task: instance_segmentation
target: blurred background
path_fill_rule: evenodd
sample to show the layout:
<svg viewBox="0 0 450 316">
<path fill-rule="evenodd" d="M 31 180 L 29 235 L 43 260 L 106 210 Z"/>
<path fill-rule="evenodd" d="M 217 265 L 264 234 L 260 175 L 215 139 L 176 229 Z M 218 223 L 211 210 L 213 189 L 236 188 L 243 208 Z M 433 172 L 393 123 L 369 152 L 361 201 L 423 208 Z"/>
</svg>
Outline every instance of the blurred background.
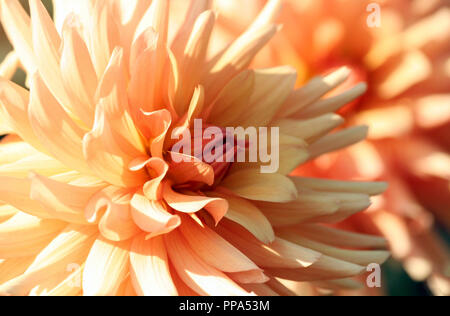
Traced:
<svg viewBox="0 0 450 316">
<path fill-rule="evenodd" d="M 268 51 L 264 54 L 272 55 L 277 54 L 277 56 L 271 56 L 271 60 L 278 59 L 279 63 L 290 64 L 296 67 L 300 73 L 299 85 L 313 76 L 327 71 L 337 66 L 342 66 L 341 62 L 327 56 L 319 57 L 327 61 L 319 63 L 315 60 L 308 60 L 308 58 L 314 59 L 322 54 L 325 48 L 331 51 L 337 50 L 337 55 L 343 55 L 347 56 L 344 64 L 352 63 L 351 59 L 357 59 L 360 57 L 352 56 L 348 51 L 352 49 L 359 54 L 371 44 L 365 41 L 369 35 L 362 34 L 356 34 L 354 39 L 353 33 L 345 33 L 341 36 L 342 46 L 335 42 L 337 30 L 341 31 L 343 26 L 335 23 L 333 8 L 329 7 L 322 8 L 316 7 L 314 12 L 315 16 L 309 16 L 310 20 L 319 20 L 323 18 L 325 22 L 319 25 L 323 33 L 322 40 L 319 47 L 321 51 L 313 51 L 313 46 L 305 45 L 307 40 L 296 44 L 291 38 L 301 38 L 303 34 L 301 32 L 301 23 L 297 24 L 298 20 L 300 16 L 307 18 L 301 15 L 304 9 L 300 3 L 309 3 L 312 1 L 304 0 L 286 0 L 290 3 L 292 11 L 299 10 L 298 16 L 290 16 L 285 12 L 284 20 L 288 22 L 285 28 L 289 29 L 275 43 L 272 52 Z M 450 183 L 448 179 L 444 184 L 444 193 L 438 191 L 442 189 L 442 185 L 438 187 L 429 186 L 426 181 L 422 182 L 416 179 L 413 179 L 407 184 L 411 186 L 408 190 L 409 194 L 413 194 L 419 197 L 424 194 L 429 194 L 433 199 L 439 203 L 438 207 L 425 198 L 415 198 L 413 208 L 419 208 L 425 212 L 428 217 L 428 211 L 433 214 L 431 220 L 433 223 L 425 229 L 433 229 L 433 233 L 437 236 L 444 245 L 439 248 L 442 253 L 438 255 L 447 259 L 449 255 L 448 248 L 450 244 L 450 239 L 448 218 L 450 217 L 450 204 L 447 199 L 441 197 L 444 195 L 448 195 L 450 190 Z M 383 294 L 393 296 L 426 296 L 435 294 L 430 288 L 430 284 L 418 277 L 413 276 L 414 267 L 409 267 L 411 271 L 405 270 L 405 262 L 396 259 L 392 259 L 383 266 Z M 436 1 L 432 0 L 420 1 L 409 0 L 405 1 L 399 1 L 393 0 L 391 3 L 401 4 L 395 9 L 409 11 L 414 5 L 431 6 L 435 5 L 433 13 L 442 8 L 449 8 L 449 1 Z M 435 130 L 427 131 L 427 133 L 434 133 L 435 137 L 441 145 L 448 148 L 450 141 L 450 130 L 447 123 Z M 225 30 L 231 28 L 227 23 L 232 20 L 233 22 L 232 28 L 237 28 L 237 30 L 232 30 L 239 32 L 239 24 L 232 19 L 233 10 L 226 1 L 217 1 L 224 6 L 224 13 L 222 17 L 222 25 Z M 0 59 L 3 60 L 7 54 L 12 49 L 1 27 L 0 28 Z M 447 69 L 450 65 L 450 42 L 448 42 L 448 38 L 444 37 L 444 46 L 440 48 L 440 52 L 444 54 Z M 354 20 L 350 14 L 352 10 L 347 6 L 345 15 L 339 15 L 352 27 L 358 23 L 358 20 Z M 13 79 L 15 82 L 24 86 L 25 80 L 25 73 L 19 69 Z M 388 7 L 387 11 L 387 20 L 382 23 L 396 23 L 395 18 L 392 14 L 394 7 Z M 439 93 L 448 95 L 450 92 L 450 85 L 446 82 L 440 82 L 441 87 Z M 429 26 L 432 30 L 449 27 L 448 23 L 443 25 L 437 20 Z M 317 166 L 307 166 L 307 170 L 299 170 L 300 174 L 308 174 L 317 175 L 317 172 L 312 172 Z M 311 29 L 305 29 L 304 32 L 312 32 L 319 28 L 315 23 L 318 21 L 310 21 L 308 25 Z M 443 275 L 448 281 L 449 273 L 449 269 L 448 262 L 444 262 L 444 270 Z M 51 0 L 42 0 L 50 12 L 52 12 L 52 7 Z M 444 164 L 439 170 L 446 170 L 447 174 L 450 170 L 450 164 Z M 346 169 L 341 161 L 340 163 L 331 164 L 330 166 Z M 360 14 L 366 17 L 365 7 L 358 6 Z M 348 112 L 361 110 L 353 104 L 352 108 L 344 109 Z M 392 29 L 387 30 L 382 28 L 378 31 L 380 37 L 384 36 L 383 32 L 388 32 Z M 356 78 L 367 81 L 374 80 L 363 75 Z M 21 0 L 24 7 L 28 9 L 28 0 Z M 415 76 L 420 70 L 409 72 L 410 76 Z M 418 91 L 425 88 L 416 86 L 413 91 Z M 430 160 L 427 164 L 441 163 Z M 400 205 L 400 208 L 408 208 L 409 205 Z M 438 85 L 438 83 L 428 83 L 433 87 Z M 450 103 L 446 103 L 447 109 L 447 113 L 450 107 Z M 379 1 L 381 2 L 389 5 L 390 1 Z M 251 0 L 251 1 L 259 4 L 260 0 Z M 283 42 L 288 41 L 290 45 L 284 45 Z M 396 195 L 399 191 L 394 191 L 390 193 Z M 264 58 L 261 58 L 261 64 L 264 65 Z M 389 129 L 391 125 L 387 124 L 385 128 Z M 358 67 L 354 67 L 357 74 L 358 74 Z M 229 10 L 230 16 L 227 17 L 227 10 Z M 382 78 L 381 84 L 383 80 L 388 80 L 388 78 Z M 295 52 L 295 58 L 293 52 L 289 51 L 289 49 Z M 289 21 L 294 24 L 289 26 Z M 355 2 L 361 2 L 358 0 L 352 0 Z M 241 2 L 240 10 L 243 10 Z M 341 52 L 342 48 L 347 51 Z M 314 66 L 308 68 L 312 63 Z M 297 54 L 303 57 L 298 58 Z M 355 26 L 353 30 L 358 30 Z M 320 172 L 324 172 L 322 167 Z M 416 264 L 421 264 L 417 260 Z M 399 203 L 408 203 L 400 201 Z M 412 21 L 410 24 L 415 25 Z M 307 56 L 309 53 L 312 57 Z M 443 101 L 447 102 L 448 98 Z M 370 160 L 366 162 L 370 164 Z M 363 0 L 362 3 L 367 3 Z"/>
</svg>

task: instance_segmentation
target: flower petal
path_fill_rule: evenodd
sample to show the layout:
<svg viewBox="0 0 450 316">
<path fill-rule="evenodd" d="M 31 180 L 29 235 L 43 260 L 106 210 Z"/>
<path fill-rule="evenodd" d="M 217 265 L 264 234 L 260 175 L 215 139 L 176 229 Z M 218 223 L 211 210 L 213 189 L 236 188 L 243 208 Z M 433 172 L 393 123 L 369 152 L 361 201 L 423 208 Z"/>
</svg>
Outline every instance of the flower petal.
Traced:
<svg viewBox="0 0 450 316">
<path fill-rule="evenodd" d="M 131 201 L 131 213 L 135 223 L 141 229 L 149 233 L 147 239 L 170 232 L 176 228 L 182 223 L 178 216 L 170 214 L 166 209 L 163 202 L 148 199 L 143 195 L 137 192 L 133 197 Z"/>
<path fill-rule="evenodd" d="M 130 253 L 131 271 L 131 277 L 133 285 L 139 295 L 144 296 L 176 296 L 178 293 L 171 276 L 167 254 L 165 245 L 162 237 L 156 237 L 146 241 L 145 234 L 142 234 L 135 237 L 132 244 Z"/>
<path fill-rule="evenodd" d="M 83 274 L 83 291 L 85 296 L 114 296 L 122 282 L 126 277 L 129 272 L 129 251 L 131 241 L 119 242 L 111 242 L 101 237 L 99 237 L 95 242 L 88 256 Z"/>
<path fill-rule="evenodd" d="M 244 169 L 232 173 L 226 177 L 222 184 L 225 187 L 239 196 L 252 200 L 274 202 L 280 202 L 278 203 L 288 202 L 296 199 L 297 195 L 297 191 L 294 184 L 286 177 L 280 174 L 264 174 L 259 172 L 259 169 Z"/>
<path fill-rule="evenodd" d="M 0 224 L 0 258 L 6 259 L 10 258 L 25 257 L 35 255 L 47 245 L 67 224 L 63 222 L 55 220 L 43 220 L 33 216 L 22 213 L 19 213 L 7 221 Z"/>
<path fill-rule="evenodd" d="M 221 220 L 226 214 L 228 210 L 228 204 L 226 200 L 218 198 L 210 198 L 202 196 L 185 195 L 175 192 L 171 187 L 170 182 L 165 182 L 163 191 L 163 195 L 165 200 L 170 207 L 180 212 L 191 214 L 199 211 L 205 209 L 212 215 L 217 225 Z"/>
<path fill-rule="evenodd" d="M 169 254 L 169 257 L 175 269 L 180 277 L 188 286 L 201 295 L 222 296 L 247 296 L 249 294 L 232 281 L 224 274 L 207 264 L 201 259 L 194 252 L 189 246 L 187 242 L 177 230 L 169 234 L 164 236 L 165 243 Z"/>
</svg>

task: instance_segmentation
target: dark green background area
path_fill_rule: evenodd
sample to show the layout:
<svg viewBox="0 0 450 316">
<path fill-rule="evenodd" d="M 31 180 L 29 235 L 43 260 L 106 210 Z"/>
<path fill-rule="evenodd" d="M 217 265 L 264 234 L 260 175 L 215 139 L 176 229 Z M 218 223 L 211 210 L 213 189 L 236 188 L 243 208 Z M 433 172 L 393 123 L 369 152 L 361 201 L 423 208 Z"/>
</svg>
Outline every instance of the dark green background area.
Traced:
<svg viewBox="0 0 450 316">
<path fill-rule="evenodd" d="M 402 268 L 401 264 L 393 260 L 389 260 L 383 267 L 383 285 L 387 294 L 393 296 L 422 296 L 431 294 L 424 283 L 413 282 Z M 3 29 L 0 25 L 0 59 L 1 61 L 12 48 L 7 39 L 3 31 Z M 18 84 L 24 85 L 25 79 L 25 74 L 23 71 L 19 70 L 16 74 L 13 79 Z M 42 0 L 43 2 L 50 12 L 52 12 L 52 7 L 51 0 Z M 28 0 L 20 0 L 24 7 L 28 10 Z M 448 234 L 444 233 L 442 234 L 448 238 Z M 77 0 L 65 0 L 68 1 L 79 1 Z"/>
</svg>

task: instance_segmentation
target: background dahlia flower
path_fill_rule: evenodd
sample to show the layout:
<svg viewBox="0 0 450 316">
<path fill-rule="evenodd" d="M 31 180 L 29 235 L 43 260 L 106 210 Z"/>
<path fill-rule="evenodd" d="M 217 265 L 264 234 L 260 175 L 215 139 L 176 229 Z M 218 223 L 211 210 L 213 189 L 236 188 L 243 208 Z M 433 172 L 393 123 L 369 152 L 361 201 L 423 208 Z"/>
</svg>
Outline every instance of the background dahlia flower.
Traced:
<svg viewBox="0 0 450 316">
<path fill-rule="evenodd" d="M 290 67 L 248 69 L 254 57 L 280 29 L 274 21 L 280 9 L 280 1 L 270 1 L 244 32 L 233 39 L 225 49 L 210 56 L 209 47 L 215 47 L 213 32 L 217 17 L 208 0 L 192 0 L 184 18 L 164 0 L 55 1 L 56 25 L 39 0 L 30 0 L 30 18 L 17 0 L 2 0 L 0 9 L 3 26 L 15 50 L 4 62 L 0 82 L 1 127 L 6 136 L 0 144 L 0 293 L 8 295 L 269 295 L 317 294 L 320 289 L 354 288 L 360 286 L 352 277 L 362 275 L 368 264 L 384 262 L 389 255 L 384 238 L 345 231 L 330 226 L 369 207 L 371 197 L 384 191 L 387 184 L 379 182 L 351 182 L 288 176 L 296 167 L 326 153 L 346 147 L 365 138 L 367 130 L 364 126 L 328 133 L 345 121 L 334 110 L 360 96 L 367 88 L 361 82 L 351 92 L 324 98 L 326 94 L 341 85 L 352 74 L 348 68 L 341 68 L 326 76 L 316 78 L 300 89 L 295 89 L 296 71 Z M 260 174 L 258 164 L 217 162 L 208 164 L 193 157 L 182 163 L 173 162 L 178 154 L 172 151 L 171 133 L 175 130 L 189 130 L 197 117 L 214 127 L 280 126 L 280 171 L 274 174 Z M 28 74 L 29 91 L 8 80 L 19 64 Z M 312 114 L 300 119 L 293 116 L 307 104 Z"/>
<path fill-rule="evenodd" d="M 326 73 L 345 65 L 354 71 L 337 93 L 342 93 L 360 80 L 368 81 L 369 89 L 363 97 L 343 108 L 334 108 L 352 124 L 366 124 L 371 126 L 367 141 L 335 154 L 325 156 L 299 169 L 296 174 L 332 178 L 367 180 L 387 179 L 391 184 L 387 194 L 371 208 L 377 212 L 365 212 L 346 222 L 346 227 L 365 232 L 381 232 L 389 241 L 394 258 L 402 261 L 407 272 L 417 281 L 427 280 L 434 294 L 450 295 L 450 261 L 448 248 L 433 230 L 435 218 L 448 233 L 450 226 L 450 142 L 450 2 L 446 0 L 396 0 L 374 1 L 324 0 L 286 0 L 280 20 L 284 27 L 271 46 L 258 56 L 257 64 L 266 66 L 279 63 L 293 65 L 299 72 L 299 85 L 317 74 Z M 224 1 L 219 2 L 221 34 L 226 38 L 242 31 L 253 15 L 239 15 L 240 1 Z M 369 27 L 367 20 L 374 12 L 368 4 L 381 4 L 380 27 Z M 307 105 L 291 115 L 298 119 L 304 119 L 314 115 L 314 108 Z M 254 11 L 259 10 L 266 1 L 252 1 Z"/>
</svg>

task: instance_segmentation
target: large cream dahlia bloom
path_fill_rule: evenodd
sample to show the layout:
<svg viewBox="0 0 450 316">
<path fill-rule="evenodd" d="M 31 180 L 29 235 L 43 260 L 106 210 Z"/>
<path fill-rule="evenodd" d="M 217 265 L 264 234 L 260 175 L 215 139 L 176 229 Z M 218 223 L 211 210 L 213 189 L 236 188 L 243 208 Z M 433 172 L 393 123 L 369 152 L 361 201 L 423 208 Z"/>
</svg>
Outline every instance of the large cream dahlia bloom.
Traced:
<svg viewBox="0 0 450 316">
<path fill-rule="evenodd" d="M 329 226 L 369 207 L 371 197 L 385 190 L 385 183 L 356 183 L 287 176 L 299 165 L 326 153 L 353 144 L 365 138 L 367 127 L 356 127 L 328 134 L 344 120 L 331 111 L 365 92 L 365 84 L 359 84 L 351 92 L 325 99 L 321 98 L 345 81 L 351 73 L 345 67 L 325 77 L 318 77 L 301 89 L 295 90 L 296 72 L 289 67 L 247 69 L 253 58 L 279 30 L 274 20 L 280 8 L 280 1 L 270 1 L 248 29 L 221 51 L 211 56 L 208 49 L 215 39 L 212 33 L 217 18 L 208 0 L 192 0 L 183 20 L 168 23 L 170 19 L 179 19 L 166 0 L 114 0 L 56 1 L 56 26 L 39 0 L 30 0 L 31 20 L 16 0 L 1 0 L 1 21 L 15 50 L 2 66 L 4 76 L 12 75 L 18 62 L 28 73 L 29 91 L 16 85 L 4 77 L 0 81 L 0 95 L 2 130 L 9 134 L 0 145 L 0 293 L 8 295 L 241 295 L 315 294 L 316 290 L 358 286 L 351 278 L 365 272 L 367 264 L 384 262 L 388 256 L 383 238 L 351 233 Z M 260 174 L 258 164 L 220 162 L 208 164 L 193 158 L 183 163 L 174 163 L 172 131 L 190 129 L 195 118 L 201 118 L 211 126 L 280 126 L 280 171 L 275 174 Z M 300 121 L 289 116 L 306 103 L 312 104 L 313 115 Z M 169 26 L 178 25 L 176 31 L 169 30 Z"/>
</svg>

